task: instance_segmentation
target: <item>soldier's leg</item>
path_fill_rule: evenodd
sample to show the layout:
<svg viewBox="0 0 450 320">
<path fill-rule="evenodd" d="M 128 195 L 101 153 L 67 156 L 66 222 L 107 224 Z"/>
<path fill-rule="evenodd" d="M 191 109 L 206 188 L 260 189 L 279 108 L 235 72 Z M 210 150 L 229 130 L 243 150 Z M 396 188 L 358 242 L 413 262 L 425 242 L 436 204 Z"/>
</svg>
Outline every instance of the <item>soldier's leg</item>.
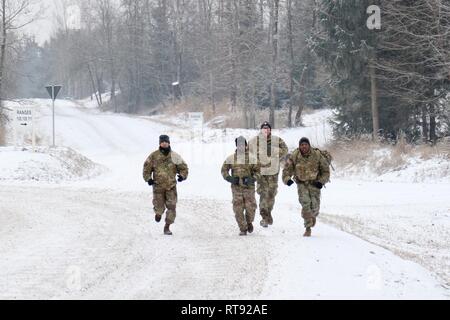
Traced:
<svg viewBox="0 0 450 320">
<path fill-rule="evenodd" d="M 177 197 L 177 189 L 175 186 L 174 188 L 166 192 L 165 203 L 166 208 L 167 206 L 166 224 L 170 225 L 174 223 L 175 223 L 176 215 L 176 207 L 178 198 Z"/>
<path fill-rule="evenodd" d="M 245 216 L 247 224 L 252 224 L 254 221 L 257 207 L 255 194 L 255 190 L 253 189 L 249 189 L 244 192 L 244 198 Z"/>
<path fill-rule="evenodd" d="M 267 217 L 266 203 L 265 201 L 266 197 L 265 193 L 266 187 L 266 176 L 262 176 L 258 182 L 257 187 L 257 192 L 259 196 L 259 204 L 260 214 L 263 219 L 266 219 Z"/>
<path fill-rule="evenodd" d="M 268 222 L 271 226 L 273 224 L 273 220 L 272 213 L 274 207 L 275 201 L 276 196 L 278 192 L 278 175 L 270 177 L 270 178 L 267 195 L 266 196 L 266 202 L 268 214 Z"/>
<path fill-rule="evenodd" d="M 313 217 L 313 219 L 312 217 L 313 223 L 312 227 L 316 226 L 317 218 L 320 213 L 320 212 L 321 190 L 317 188 L 314 186 L 310 186 L 309 189 L 310 189 L 311 205 L 311 209 Z"/>
<path fill-rule="evenodd" d="M 161 216 L 164 214 L 165 210 L 165 192 L 160 190 L 153 190 L 153 204 L 155 215 L 160 216 Z"/>
<path fill-rule="evenodd" d="M 314 217 L 312 209 L 312 202 L 310 192 L 308 185 L 301 183 L 299 184 L 298 185 L 298 189 L 299 201 L 302 207 L 302 217 L 304 220 L 305 224 L 305 228 L 310 228 L 314 226 Z"/>
<path fill-rule="evenodd" d="M 244 195 L 241 190 L 237 189 L 240 187 L 236 187 L 238 188 L 233 188 L 232 192 L 233 196 L 233 209 L 238 226 L 241 232 L 243 232 L 247 231 L 247 222 L 244 215 L 245 206 Z"/>
</svg>

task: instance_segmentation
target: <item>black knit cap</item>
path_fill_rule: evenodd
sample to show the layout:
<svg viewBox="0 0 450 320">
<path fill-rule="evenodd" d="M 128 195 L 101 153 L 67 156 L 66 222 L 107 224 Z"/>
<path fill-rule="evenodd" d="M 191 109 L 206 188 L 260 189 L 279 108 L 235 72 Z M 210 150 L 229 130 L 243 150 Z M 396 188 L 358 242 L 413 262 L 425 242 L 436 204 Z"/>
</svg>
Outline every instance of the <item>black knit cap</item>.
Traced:
<svg viewBox="0 0 450 320">
<path fill-rule="evenodd" d="M 310 140 L 308 138 L 304 137 L 302 139 L 301 137 L 299 144 L 306 143 L 309 145 L 311 145 L 310 142 Z"/>
<path fill-rule="evenodd" d="M 167 135 L 161 135 L 159 139 L 160 143 L 160 144 L 164 142 L 166 142 L 170 144 L 170 137 Z"/>
<path fill-rule="evenodd" d="M 261 125 L 261 129 L 267 128 L 272 129 L 272 127 L 270 123 L 266 121 L 267 122 L 265 122 Z"/>
<path fill-rule="evenodd" d="M 241 136 L 235 139 L 236 146 L 238 146 L 238 144 L 241 144 L 245 142 L 245 145 L 248 145 L 247 140 L 246 141 L 245 137 Z"/>
</svg>

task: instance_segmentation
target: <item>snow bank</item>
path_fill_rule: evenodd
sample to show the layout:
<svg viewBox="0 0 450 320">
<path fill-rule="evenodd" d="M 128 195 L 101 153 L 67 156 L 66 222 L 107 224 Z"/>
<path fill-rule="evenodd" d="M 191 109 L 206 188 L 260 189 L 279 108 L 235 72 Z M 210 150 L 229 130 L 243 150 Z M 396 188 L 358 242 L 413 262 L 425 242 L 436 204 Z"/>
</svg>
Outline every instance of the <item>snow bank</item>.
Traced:
<svg viewBox="0 0 450 320">
<path fill-rule="evenodd" d="M 0 181 L 37 181 L 55 183 L 59 183 L 65 181 L 69 181 L 89 179 L 106 172 L 106 168 L 97 164 L 70 148 L 60 148 L 38 147 L 34 153 L 29 149 L 25 149 L 20 150 L 13 147 L 7 147 L 5 148 L 0 148 L 0 166 L 2 169 L 0 173 Z"/>
<path fill-rule="evenodd" d="M 394 150 L 386 148 L 381 148 L 370 151 L 371 152 L 366 159 L 343 165 L 335 164 L 336 169 L 335 176 L 336 177 L 354 180 L 385 182 L 428 183 L 433 182 L 437 183 L 450 182 L 450 159 L 448 154 L 437 154 L 425 158 L 420 155 L 415 153 L 411 153 L 400 155 L 393 155 Z"/>
</svg>

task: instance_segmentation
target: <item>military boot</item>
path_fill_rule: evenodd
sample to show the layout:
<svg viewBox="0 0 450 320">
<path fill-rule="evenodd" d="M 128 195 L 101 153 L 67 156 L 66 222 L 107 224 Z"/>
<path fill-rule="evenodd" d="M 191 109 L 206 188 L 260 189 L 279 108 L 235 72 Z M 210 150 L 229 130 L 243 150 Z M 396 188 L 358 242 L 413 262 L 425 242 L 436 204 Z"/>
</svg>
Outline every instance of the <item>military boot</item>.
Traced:
<svg viewBox="0 0 450 320">
<path fill-rule="evenodd" d="M 304 237 L 311 237 L 312 233 L 312 232 L 311 228 L 307 228 L 305 232 Z"/>
<path fill-rule="evenodd" d="M 170 225 L 168 224 L 166 224 L 164 230 L 164 234 L 167 235 L 173 235 L 173 234 L 170 230 Z"/>
<path fill-rule="evenodd" d="M 155 215 L 155 221 L 158 223 L 161 221 L 162 217 L 161 215 Z"/>
<path fill-rule="evenodd" d="M 271 214 L 272 213 L 269 213 L 267 219 L 268 226 L 269 225 L 273 225 L 273 218 Z"/>
<path fill-rule="evenodd" d="M 248 223 L 248 233 L 251 233 L 249 234 L 253 233 L 254 229 L 254 227 L 252 223 Z"/>
<path fill-rule="evenodd" d="M 247 231 L 241 231 L 239 235 L 242 236 L 247 236 Z"/>
<path fill-rule="evenodd" d="M 264 228 L 268 228 L 268 224 L 265 219 L 262 219 L 260 223 L 260 225 Z"/>
</svg>

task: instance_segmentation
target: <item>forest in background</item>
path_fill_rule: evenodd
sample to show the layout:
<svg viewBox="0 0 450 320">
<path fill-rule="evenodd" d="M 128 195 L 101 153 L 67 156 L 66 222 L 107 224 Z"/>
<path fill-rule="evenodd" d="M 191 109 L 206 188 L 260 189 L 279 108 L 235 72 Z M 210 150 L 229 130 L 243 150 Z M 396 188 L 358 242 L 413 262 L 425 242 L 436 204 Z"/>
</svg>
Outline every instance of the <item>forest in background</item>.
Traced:
<svg viewBox="0 0 450 320">
<path fill-rule="evenodd" d="M 218 112 L 217 106 L 226 103 L 230 111 L 242 114 L 243 127 L 255 129 L 258 110 L 269 110 L 271 123 L 276 123 L 277 110 L 286 108 L 286 127 L 300 126 L 304 109 L 333 108 L 336 114 L 333 124 L 336 137 L 354 138 L 372 134 L 373 138 L 395 141 L 401 138 L 411 142 L 434 143 L 450 135 L 450 0 L 231 0 L 61 0 L 61 9 L 55 17 L 57 26 L 51 39 L 43 45 L 38 45 L 34 39 L 19 32 L 22 22 L 18 18 L 30 4 L 30 0 L 1 0 L 0 99 L 48 98 L 44 86 L 53 83 L 63 85 L 62 97 L 78 99 L 91 96 L 102 108 L 116 112 L 154 114 L 182 100 L 194 99 L 208 105 L 212 113 Z M 104 92 L 112 93 L 109 102 L 101 101 Z M 4 109 L 0 109 L 1 123 L 7 121 Z M 76 27 L 73 22 L 74 15 L 81 19 Z"/>
</svg>

